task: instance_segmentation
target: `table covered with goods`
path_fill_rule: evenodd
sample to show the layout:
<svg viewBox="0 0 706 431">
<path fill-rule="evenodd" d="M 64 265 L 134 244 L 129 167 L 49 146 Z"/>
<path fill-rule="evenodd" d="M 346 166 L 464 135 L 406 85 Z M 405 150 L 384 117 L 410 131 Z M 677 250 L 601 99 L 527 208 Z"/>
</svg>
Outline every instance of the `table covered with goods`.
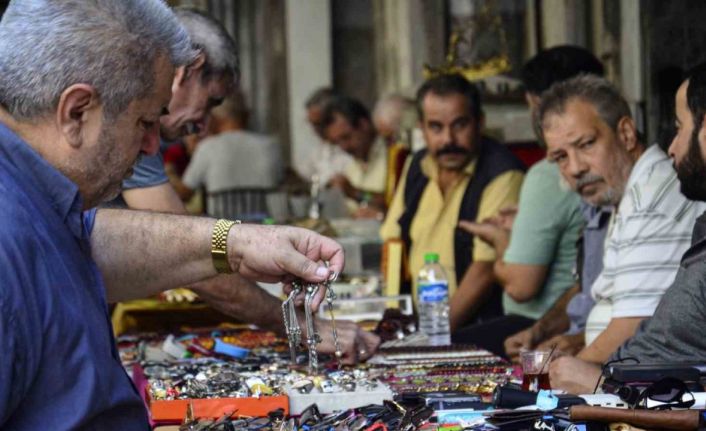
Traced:
<svg viewBox="0 0 706 431">
<path fill-rule="evenodd" d="M 429 346 L 429 338 L 416 330 L 413 318 L 396 311 L 385 314 L 374 329 L 385 341 L 371 359 L 355 365 L 343 365 L 335 331 L 335 318 L 332 314 L 336 352 L 327 356 L 316 351 L 320 339 L 312 312 L 307 312 L 301 328 L 294 309 L 296 295 L 303 295 L 306 311 L 319 286 L 299 284 L 284 302 L 282 308 L 286 338 L 252 327 L 234 325 L 203 328 L 186 328 L 180 331 L 124 334 L 117 338 L 121 359 L 143 398 L 155 430 L 215 430 L 312 431 L 349 430 L 353 431 L 432 430 L 560 430 L 649 429 L 655 416 L 634 419 L 622 428 L 610 428 L 609 423 L 623 420 L 624 416 L 609 416 L 614 413 L 630 413 L 630 406 L 615 395 L 572 396 L 549 391 L 541 377 L 546 374 L 551 354 L 538 357 L 535 384 L 523 376 L 520 368 L 489 352 L 469 345 Z M 671 428 L 660 422 L 659 429 L 697 429 L 700 416 Z M 327 293 L 328 311 L 332 313 L 335 295 Z M 698 410 L 665 412 L 674 415 Z M 641 415 L 654 412 L 637 410 Z"/>
</svg>

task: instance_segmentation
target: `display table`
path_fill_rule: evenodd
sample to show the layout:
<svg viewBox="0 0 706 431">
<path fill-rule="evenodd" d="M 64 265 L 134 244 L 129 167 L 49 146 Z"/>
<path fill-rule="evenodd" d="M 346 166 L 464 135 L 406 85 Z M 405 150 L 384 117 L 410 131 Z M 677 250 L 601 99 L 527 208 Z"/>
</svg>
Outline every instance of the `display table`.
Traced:
<svg viewBox="0 0 706 431">
<path fill-rule="evenodd" d="M 168 332 L 179 331 L 183 326 L 196 327 L 213 327 L 225 322 L 234 323 L 239 323 L 236 319 L 219 312 L 203 303 L 191 303 L 187 302 L 175 303 L 154 299 L 145 299 L 118 303 L 112 313 L 112 323 L 115 336 L 136 331 L 145 332 Z"/>
</svg>

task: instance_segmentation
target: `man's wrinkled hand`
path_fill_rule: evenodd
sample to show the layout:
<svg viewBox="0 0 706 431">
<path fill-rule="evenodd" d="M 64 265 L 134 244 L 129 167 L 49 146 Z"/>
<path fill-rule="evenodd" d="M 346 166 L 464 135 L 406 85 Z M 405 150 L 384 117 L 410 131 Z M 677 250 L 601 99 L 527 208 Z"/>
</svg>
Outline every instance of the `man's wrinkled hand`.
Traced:
<svg viewBox="0 0 706 431">
<path fill-rule="evenodd" d="M 567 355 L 574 356 L 584 348 L 585 344 L 585 340 L 583 332 L 578 334 L 568 335 L 558 335 L 553 337 L 537 346 L 537 350 L 552 350 L 554 347 L 557 353 L 562 353 Z"/>
<path fill-rule="evenodd" d="M 562 356 L 552 361 L 549 368 L 550 381 L 552 389 L 561 389 L 571 394 L 588 394 L 593 393 L 602 371 L 598 365 L 586 362 L 571 356 Z"/>
<path fill-rule="evenodd" d="M 353 199 L 357 191 L 355 187 L 353 186 L 345 175 L 341 174 L 337 174 L 331 178 L 327 184 L 328 187 L 340 189 L 346 196 Z"/>
<path fill-rule="evenodd" d="M 305 229 L 286 226 L 268 226 L 243 224 L 231 227 L 228 238 L 228 258 L 232 269 L 244 277 L 253 280 L 267 282 L 283 282 L 287 284 L 297 279 L 312 283 L 322 283 L 328 280 L 332 274 L 342 272 L 344 265 L 344 254 L 342 246 L 331 239 Z M 325 290 L 322 286 L 312 304 L 312 309 L 317 310 L 319 305 L 325 294 Z M 323 263 L 328 261 L 328 267 Z"/>
<path fill-rule="evenodd" d="M 358 325 L 353 322 L 344 320 L 336 320 L 336 326 L 339 345 L 342 353 L 341 363 L 346 364 L 354 364 L 367 359 L 375 353 L 380 344 L 380 338 L 375 334 L 362 330 Z M 317 331 L 323 340 L 317 347 L 317 351 L 321 353 L 335 354 L 335 344 L 333 338 L 331 321 L 320 319 L 317 322 Z"/>
<path fill-rule="evenodd" d="M 479 223 L 462 220 L 457 224 L 460 228 L 478 237 L 485 242 L 493 246 L 505 237 L 509 237 L 509 233 L 490 220 Z"/>
</svg>

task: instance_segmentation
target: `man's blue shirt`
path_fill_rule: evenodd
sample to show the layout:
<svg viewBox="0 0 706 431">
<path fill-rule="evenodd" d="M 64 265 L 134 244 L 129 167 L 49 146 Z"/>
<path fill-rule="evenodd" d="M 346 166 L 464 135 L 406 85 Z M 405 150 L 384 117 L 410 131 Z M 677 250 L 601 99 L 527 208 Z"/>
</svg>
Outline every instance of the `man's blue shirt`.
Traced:
<svg viewBox="0 0 706 431">
<path fill-rule="evenodd" d="M 577 334 L 585 331 L 586 321 L 595 303 L 591 295 L 591 287 L 600 274 L 603 268 L 603 252 L 611 211 L 611 207 L 594 207 L 582 201 L 581 210 L 586 222 L 583 232 L 583 252 L 579 254 L 583 257 L 581 278 L 581 291 L 573 297 L 567 305 L 567 312 L 570 322 L 569 334 Z"/>
<path fill-rule="evenodd" d="M 0 429 L 17 430 L 65 430 L 84 429 L 107 430 L 149 430 L 144 405 L 120 363 L 113 337 L 108 315 L 102 278 L 90 254 L 89 232 L 87 227 L 95 213 L 82 214 L 82 201 L 76 185 L 54 168 L 4 125 L 0 123 Z"/>
<path fill-rule="evenodd" d="M 123 189 L 129 189 L 149 187 L 163 184 L 169 181 L 164 168 L 163 156 L 159 152 L 154 155 L 142 155 L 134 167 L 133 175 L 129 178 L 123 181 Z"/>
</svg>

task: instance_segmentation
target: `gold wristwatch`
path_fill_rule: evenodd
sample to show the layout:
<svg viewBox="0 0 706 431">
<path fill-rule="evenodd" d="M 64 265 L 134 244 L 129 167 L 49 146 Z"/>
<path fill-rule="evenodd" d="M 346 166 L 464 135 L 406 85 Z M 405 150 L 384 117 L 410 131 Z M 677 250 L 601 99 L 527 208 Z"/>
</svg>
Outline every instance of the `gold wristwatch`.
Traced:
<svg viewBox="0 0 706 431">
<path fill-rule="evenodd" d="M 228 261 L 227 244 L 228 233 L 234 224 L 241 224 L 239 220 L 234 221 L 223 219 L 218 219 L 213 227 L 212 236 L 212 243 L 211 252 L 213 264 L 218 273 L 229 274 L 233 272 Z"/>
</svg>

